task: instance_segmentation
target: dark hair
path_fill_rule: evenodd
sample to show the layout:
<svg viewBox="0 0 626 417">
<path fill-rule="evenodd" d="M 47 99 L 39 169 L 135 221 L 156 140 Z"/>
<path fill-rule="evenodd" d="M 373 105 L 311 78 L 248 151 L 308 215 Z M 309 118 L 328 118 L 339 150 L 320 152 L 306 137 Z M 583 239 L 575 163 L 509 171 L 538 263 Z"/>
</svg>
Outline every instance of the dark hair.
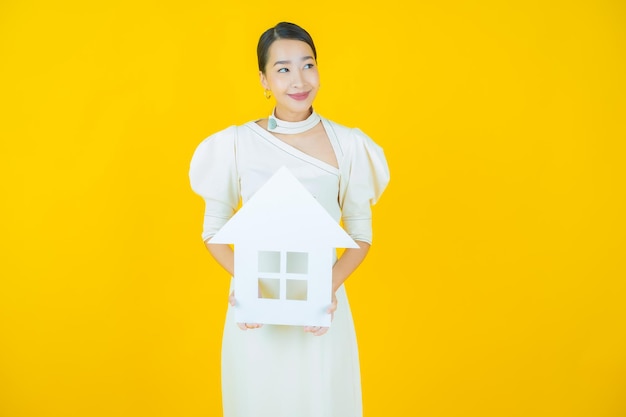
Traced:
<svg viewBox="0 0 626 417">
<path fill-rule="evenodd" d="M 317 59 L 316 49 L 312 38 L 306 30 L 295 24 L 287 22 L 279 22 L 276 26 L 265 31 L 260 38 L 257 47 L 257 53 L 259 70 L 265 74 L 270 45 L 276 40 L 283 39 L 289 39 L 302 41 L 308 44 L 311 48 L 315 59 Z"/>
</svg>

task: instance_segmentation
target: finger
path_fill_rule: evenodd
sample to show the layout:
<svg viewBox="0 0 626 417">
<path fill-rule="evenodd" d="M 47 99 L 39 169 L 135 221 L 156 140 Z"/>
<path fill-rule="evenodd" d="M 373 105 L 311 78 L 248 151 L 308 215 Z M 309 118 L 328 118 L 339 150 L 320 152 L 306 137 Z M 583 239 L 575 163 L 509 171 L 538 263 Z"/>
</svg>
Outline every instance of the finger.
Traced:
<svg viewBox="0 0 626 417">
<path fill-rule="evenodd" d="M 246 324 L 244 323 L 237 323 L 237 325 L 240 329 L 245 331 L 246 330 L 247 330 Z"/>
<path fill-rule="evenodd" d="M 317 331 L 313 333 L 316 336 L 320 336 L 326 334 L 329 329 L 329 327 L 320 327 Z"/>
<path fill-rule="evenodd" d="M 237 305 L 236 304 L 236 300 L 234 295 L 234 291 L 232 291 L 229 296 L 228 300 L 230 305 L 233 306 Z"/>
<path fill-rule="evenodd" d="M 306 331 L 304 332 L 309 332 L 314 334 L 320 330 L 322 328 L 319 326 L 305 326 L 304 330 Z"/>
<path fill-rule="evenodd" d="M 327 311 L 328 314 L 330 314 L 334 313 L 337 309 L 337 302 L 335 299 L 328 308 Z"/>
</svg>

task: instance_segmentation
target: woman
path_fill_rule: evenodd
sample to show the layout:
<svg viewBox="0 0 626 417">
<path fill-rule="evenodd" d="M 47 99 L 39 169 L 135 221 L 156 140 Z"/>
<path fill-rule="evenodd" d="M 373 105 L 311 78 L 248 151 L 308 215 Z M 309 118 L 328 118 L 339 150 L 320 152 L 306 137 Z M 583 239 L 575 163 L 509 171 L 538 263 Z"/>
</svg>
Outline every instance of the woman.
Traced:
<svg viewBox="0 0 626 417">
<path fill-rule="evenodd" d="M 281 166 L 286 166 L 337 221 L 342 220 L 345 230 L 358 243 L 359 248 L 347 249 L 334 265 L 332 276 L 333 301 L 328 311 L 333 315 L 332 327 L 262 325 L 253 323 L 235 323 L 232 308 L 228 309 L 223 337 L 222 354 L 222 389 L 224 417 L 356 417 L 362 415 L 359 361 L 353 322 L 343 283 L 365 258 L 371 243 L 371 208 L 385 189 L 389 179 L 388 168 L 382 149 L 360 130 L 347 128 L 319 116 L 311 107 L 320 87 L 314 42 L 306 31 L 295 24 L 283 22 L 261 34 L 257 49 L 260 79 L 266 98 L 275 97 L 276 105 L 270 117 L 230 127 L 207 138 L 197 148 L 191 162 L 190 177 L 193 190 L 204 198 L 206 204 L 203 237 L 209 251 L 220 265 L 233 275 L 233 252 L 228 245 L 209 244 L 211 238 L 233 215 L 241 199 L 244 204 Z M 231 280 L 230 306 L 235 303 Z"/>
</svg>

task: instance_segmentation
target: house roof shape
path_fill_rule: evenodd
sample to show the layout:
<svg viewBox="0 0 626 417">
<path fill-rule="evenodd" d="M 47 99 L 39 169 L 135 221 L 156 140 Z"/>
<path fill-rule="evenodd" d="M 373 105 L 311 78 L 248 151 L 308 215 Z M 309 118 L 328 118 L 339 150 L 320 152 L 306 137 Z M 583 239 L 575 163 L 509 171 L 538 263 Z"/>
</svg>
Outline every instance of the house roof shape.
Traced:
<svg viewBox="0 0 626 417">
<path fill-rule="evenodd" d="M 286 167 L 281 167 L 239 210 L 218 232 L 209 242 L 221 244 L 244 244 L 273 250 L 306 250 L 316 247 L 341 248 L 358 248 L 358 246 L 311 194 Z"/>
</svg>

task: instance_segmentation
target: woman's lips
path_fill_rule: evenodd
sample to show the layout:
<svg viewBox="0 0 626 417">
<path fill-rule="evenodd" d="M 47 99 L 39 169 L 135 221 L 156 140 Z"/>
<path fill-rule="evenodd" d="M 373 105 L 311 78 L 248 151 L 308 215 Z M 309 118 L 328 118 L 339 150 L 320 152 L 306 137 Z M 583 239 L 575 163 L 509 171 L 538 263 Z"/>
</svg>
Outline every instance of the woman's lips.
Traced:
<svg viewBox="0 0 626 417">
<path fill-rule="evenodd" d="M 290 98 L 292 98 L 299 101 L 306 100 L 309 95 L 309 92 L 304 92 L 306 93 L 288 94 Z"/>
</svg>

